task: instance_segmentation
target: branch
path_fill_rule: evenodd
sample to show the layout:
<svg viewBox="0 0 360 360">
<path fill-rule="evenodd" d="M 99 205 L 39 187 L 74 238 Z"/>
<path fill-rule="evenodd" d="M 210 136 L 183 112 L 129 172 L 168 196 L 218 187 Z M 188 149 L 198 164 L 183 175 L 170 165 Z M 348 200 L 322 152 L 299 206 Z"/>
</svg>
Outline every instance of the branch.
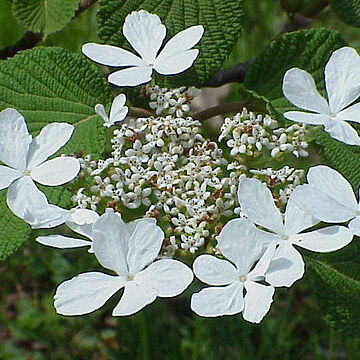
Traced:
<svg viewBox="0 0 360 360">
<path fill-rule="evenodd" d="M 130 106 L 128 115 L 134 117 L 138 118 L 145 117 L 157 116 L 156 114 L 148 110 L 141 108 L 135 107 L 131 107 Z"/>
<path fill-rule="evenodd" d="M 221 105 L 212 107 L 194 114 L 193 118 L 200 121 L 204 121 L 218 115 L 223 115 L 234 111 L 238 112 L 242 111 L 242 109 L 248 105 L 248 101 L 241 101 L 237 102 L 227 103 Z M 251 110 L 254 111 L 259 112 L 263 112 L 267 110 L 259 106 L 253 105 L 252 104 Z"/>
<path fill-rule="evenodd" d="M 250 66 L 254 61 L 254 59 L 249 59 L 248 61 L 233 66 L 226 69 L 221 70 L 213 75 L 209 80 L 201 86 L 208 87 L 217 87 L 228 83 L 237 82 L 243 82 L 245 77 L 246 72 Z"/>
<path fill-rule="evenodd" d="M 13 45 L 0 49 L 0 59 L 6 59 L 13 56 L 20 51 L 30 49 L 36 46 L 43 38 L 43 34 L 30 31 L 27 31 L 20 40 L 19 40 Z M 94 4 L 98 0 L 81 0 L 79 6 L 74 15 L 74 18 L 80 14 L 85 10 Z"/>
</svg>

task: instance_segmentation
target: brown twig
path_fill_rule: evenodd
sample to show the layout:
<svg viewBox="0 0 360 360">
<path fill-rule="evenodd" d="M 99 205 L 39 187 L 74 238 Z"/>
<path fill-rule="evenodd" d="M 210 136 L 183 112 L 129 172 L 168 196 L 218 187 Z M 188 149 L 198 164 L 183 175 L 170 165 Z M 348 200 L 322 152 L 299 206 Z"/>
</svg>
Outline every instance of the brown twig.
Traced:
<svg viewBox="0 0 360 360">
<path fill-rule="evenodd" d="M 13 45 L 0 49 L 0 59 L 6 59 L 13 56 L 17 53 L 22 50 L 30 49 L 36 46 L 40 42 L 41 42 L 43 38 L 43 34 L 30 31 L 26 31 L 21 39 L 20 39 Z M 80 14 L 85 10 L 94 4 L 98 0 L 81 0 L 79 6 L 74 15 L 74 18 Z"/>
<path fill-rule="evenodd" d="M 140 117 L 145 117 L 156 116 L 156 114 L 148 110 L 142 108 L 134 107 L 130 107 L 129 110 L 128 116 L 139 118 Z"/>
</svg>

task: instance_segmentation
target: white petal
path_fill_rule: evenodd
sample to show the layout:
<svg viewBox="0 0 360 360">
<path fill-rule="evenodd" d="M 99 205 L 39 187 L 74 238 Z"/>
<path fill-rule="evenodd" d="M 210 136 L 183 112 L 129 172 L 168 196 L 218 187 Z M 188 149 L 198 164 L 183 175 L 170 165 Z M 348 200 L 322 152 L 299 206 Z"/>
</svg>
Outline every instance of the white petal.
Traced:
<svg viewBox="0 0 360 360">
<path fill-rule="evenodd" d="M 100 216 L 94 211 L 87 209 L 72 209 L 70 213 L 69 219 L 66 221 L 66 225 L 72 230 L 80 234 L 85 236 L 90 239 L 92 239 L 92 228 L 94 223 Z"/>
<path fill-rule="evenodd" d="M 106 301 L 125 285 L 126 281 L 125 277 L 113 276 L 97 272 L 87 272 L 79 275 L 71 279 L 60 284 L 56 291 L 54 298 L 55 302 L 54 303 L 57 313 L 64 315 L 81 315 L 89 313 L 98 309 L 105 304 Z"/>
<path fill-rule="evenodd" d="M 57 248 L 74 248 L 87 246 L 91 246 L 92 242 L 90 241 L 74 238 L 64 236 L 60 235 L 50 235 L 46 236 L 40 236 L 36 238 L 36 241 L 44 245 Z"/>
<path fill-rule="evenodd" d="M 33 180 L 41 184 L 51 186 L 56 186 L 64 184 L 74 179 L 80 170 L 80 165 L 79 161 L 75 158 L 71 157 L 58 157 L 47 161 L 38 166 L 31 171 L 31 176 Z"/>
<path fill-rule="evenodd" d="M 339 113 L 337 114 L 336 118 L 347 121 L 352 121 L 358 123 L 360 123 L 360 103 L 357 103 L 343 110 Z"/>
<path fill-rule="evenodd" d="M 327 115 L 319 114 L 308 113 L 296 111 L 290 111 L 284 113 L 284 117 L 290 120 L 301 123 L 315 125 L 323 125 L 331 118 Z"/>
<path fill-rule="evenodd" d="M 152 68 L 143 66 L 141 67 L 133 67 L 111 73 L 108 78 L 109 82 L 117 86 L 136 86 L 145 83 L 150 82 L 152 73 Z"/>
<path fill-rule="evenodd" d="M 151 286 L 142 284 L 140 285 L 135 281 L 128 281 L 125 286 L 124 292 L 121 299 L 117 305 L 114 309 L 112 313 L 113 316 L 125 316 L 133 314 L 139 311 L 147 305 L 151 303 L 156 299 L 157 295 L 157 291 Z"/>
<path fill-rule="evenodd" d="M 300 253 L 293 247 L 289 241 L 284 241 L 280 243 L 280 244 L 270 265 L 267 273 L 265 279 L 266 282 L 276 287 L 287 286 L 285 287 L 290 287 L 294 282 L 302 277 L 304 273 L 304 262 Z"/>
<path fill-rule="evenodd" d="M 171 259 L 162 259 L 157 261 L 156 261 L 136 276 L 136 282 L 142 284 L 150 284 L 157 292 L 157 296 L 164 297 L 171 297 L 179 295 L 181 293 L 189 286 L 193 279 L 193 273 L 189 267 L 183 263 L 179 261 Z"/>
<path fill-rule="evenodd" d="M 15 169 L 22 170 L 26 169 L 26 159 L 30 143 L 32 139 L 31 135 L 29 133 L 23 116 L 14 109 L 9 108 L 0 112 L 0 132 L 1 136 L 0 141 L 0 161 L 9 166 Z"/>
<path fill-rule="evenodd" d="M 155 70 L 162 74 L 172 74 L 181 72 L 190 67 L 198 55 L 198 50 L 189 50 L 199 42 L 204 32 L 203 26 L 199 25 L 190 27 L 178 33 L 168 41 L 156 59 L 155 64 Z"/>
<path fill-rule="evenodd" d="M 22 176 L 22 172 L 11 168 L 6 166 L 0 165 L 0 190 L 7 188 L 11 183 L 17 179 Z"/>
<path fill-rule="evenodd" d="M 267 272 L 271 262 L 273 260 L 277 246 L 277 242 L 273 240 L 273 242 L 269 244 L 266 250 L 262 256 L 257 263 L 253 270 L 247 275 L 247 279 L 251 280 L 256 281 L 260 278 L 262 279 L 265 275 L 266 271 Z"/>
<path fill-rule="evenodd" d="M 123 33 L 125 37 L 131 45 L 141 56 L 148 64 L 153 63 L 166 35 L 166 27 L 161 22 L 160 18 L 156 14 L 151 14 L 144 10 L 134 11 L 126 17 L 123 27 Z"/>
<path fill-rule="evenodd" d="M 325 81 L 331 112 L 336 114 L 359 97 L 360 93 L 360 58 L 356 51 L 349 47 L 344 47 L 333 52 L 325 68 Z"/>
<path fill-rule="evenodd" d="M 160 251 L 164 237 L 164 234 L 160 227 L 154 223 L 144 220 L 146 221 L 137 221 L 135 228 L 131 233 L 131 236 L 129 240 L 129 249 L 127 257 L 127 261 L 130 273 L 135 274 L 144 269 L 148 265 L 155 260 Z"/>
<path fill-rule="evenodd" d="M 351 220 L 348 225 L 349 229 L 351 230 L 353 234 L 360 237 L 360 216 L 357 216 L 357 217 Z"/>
<path fill-rule="evenodd" d="M 126 96 L 123 94 L 118 94 L 120 95 L 116 96 L 112 104 L 110 112 L 110 120 L 112 123 L 122 121 L 126 116 L 128 112 L 128 107 L 124 106 L 126 101 Z"/>
<path fill-rule="evenodd" d="M 339 119 L 335 119 L 325 124 L 325 130 L 329 133 L 331 137 L 346 144 L 351 145 L 360 145 L 360 138 L 357 132 L 351 125 L 346 122 Z"/>
<path fill-rule="evenodd" d="M 329 106 L 325 98 L 320 95 L 316 88 L 316 85 L 313 78 L 310 74 L 303 70 L 296 68 L 294 68 L 287 71 L 284 76 L 283 83 L 283 92 L 285 96 L 291 103 L 300 108 L 322 114 L 329 114 L 330 112 Z"/>
<path fill-rule="evenodd" d="M 297 204 L 307 213 L 324 222 L 335 223 L 347 221 L 355 216 L 355 211 L 346 207 L 335 199 L 335 198 L 321 191 L 317 188 L 311 185 L 306 185 L 297 186 L 293 196 Z M 325 181 L 324 183 L 324 190 L 325 188 Z"/>
<path fill-rule="evenodd" d="M 49 204 L 45 195 L 40 191 L 39 191 L 30 177 L 26 176 L 17 180 L 10 185 L 7 195 L 7 203 L 9 207 L 14 214 L 28 223 L 35 229 L 38 228 L 49 228 L 57 226 L 64 223 L 68 217 L 68 211 L 57 206 Z"/>
<path fill-rule="evenodd" d="M 191 300 L 191 309 L 198 315 L 206 317 L 215 317 L 225 315 L 233 315 L 241 312 L 244 306 L 243 291 L 243 282 L 238 281 L 230 285 L 223 287 L 209 287 L 204 289 L 199 292 L 192 295 Z"/>
<path fill-rule="evenodd" d="M 95 255 L 102 266 L 115 271 L 120 275 L 125 275 L 129 274 L 127 262 L 127 257 L 130 235 L 130 233 L 126 225 L 121 218 L 114 213 L 108 212 L 101 216 L 93 225 L 93 247 Z"/>
<path fill-rule="evenodd" d="M 93 43 L 87 43 L 82 46 L 82 51 L 87 57 L 96 62 L 104 65 L 112 67 L 135 66 L 142 66 L 146 64 L 141 58 L 130 52 L 124 49 L 117 47 L 109 45 L 105 45 Z"/>
<path fill-rule="evenodd" d="M 155 70 L 159 73 L 165 75 L 177 74 L 182 72 L 190 68 L 197 57 L 200 51 L 196 49 L 192 49 L 182 53 L 164 58 L 156 59 L 155 64 Z"/>
<path fill-rule="evenodd" d="M 298 195 L 296 195 L 298 187 L 297 186 L 290 196 L 286 205 L 285 218 L 285 224 L 286 234 L 289 235 L 296 234 L 319 223 L 319 220 L 312 216 L 306 213 L 297 202 Z"/>
<path fill-rule="evenodd" d="M 263 318 L 268 312 L 273 301 L 273 297 L 275 290 L 273 286 L 268 286 L 264 285 L 251 281 L 245 281 L 245 284 L 244 284 L 246 292 L 244 299 L 244 303 L 243 318 L 248 321 L 254 323 L 260 323 Z"/>
<path fill-rule="evenodd" d="M 319 252 L 328 252 L 335 251 L 342 248 L 348 244 L 352 241 L 353 235 L 351 231 L 347 228 L 343 226 L 329 226 L 321 229 L 310 232 L 302 233 L 291 237 L 290 240 L 292 243 L 308 250 Z"/>
<path fill-rule="evenodd" d="M 324 165 L 312 166 L 308 171 L 307 177 L 308 183 L 331 197 L 344 206 L 356 212 L 358 208 L 358 203 L 351 185 L 339 172 L 327 166 Z"/>
<path fill-rule="evenodd" d="M 239 182 L 238 195 L 239 203 L 243 212 L 251 221 L 268 229 L 276 233 L 281 234 L 284 232 L 284 227 L 281 215 L 279 209 L 275 206 L 271 192 L 268 188 L 257 179 L 244 178 Z"/>
<path fill-rule="evenodd" d="M 101 104 L 97 104 L 94 109 L 97 114 L 105 121 L 103 122 L 109 122 L 109 118 L 106 113 L 105 110 L 104 106 Z"/>
<path fill-rule="evenodd" d="M 222 260 L 208 254 L 204 254 L 197 257 L 193 264 L 193 270 L 196 277 L 203 282 L 210 285 L 227 285 L 232 283 L 239 278 L 239 273 L 235 267 L 227 260 Z"/>
<path fill-rule="evenodd" d="M 75 128 L 71 125 L 66 123 L 50 123 L 43 128 L 38 136 L 34 138 L 30 144 L 29 148 L 27 168 L 28 170 L 32 170 L 43 162 L 49 157 L 54 154 L 68 142 Z"/>
<path fill-rule="evenodd" d="M 223 228 L 217 238 L 219 249 L 223 255 L 234 263 L 242 274 L 247 274 L 250 269 L 255 262 L 255 261 L 259 259 L 263 253 L 266 244 L 274 240 L 275 235 L 259 230 L 247 219 L 232 219 Z"/>
</svg>

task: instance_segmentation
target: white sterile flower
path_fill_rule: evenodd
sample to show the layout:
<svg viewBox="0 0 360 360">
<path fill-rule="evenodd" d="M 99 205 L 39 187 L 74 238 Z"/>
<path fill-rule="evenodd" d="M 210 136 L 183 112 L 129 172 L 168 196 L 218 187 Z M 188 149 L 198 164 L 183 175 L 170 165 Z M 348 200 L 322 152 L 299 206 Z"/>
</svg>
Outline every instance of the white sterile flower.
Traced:
<svg viewBox="0 0 360 360">
<path fill-rule="evenodd" d="M 124 106 L 126 102 L 126 96 L 123 94 L 118 94 L 113 101 L 110 112 L 109 116 L 106 114 L 104 106 L 101 104 L 97 104 L 95 107 L 95 111 L 103 120 L 104 121 L 103 126 L 105 127 L 109 127 L 115 125 L 115 122 L 119 122 L 125 119 L 126 116 L 129 110 L 127 106 Z"/>
<path fill-rule="evenodd" d="M 233 219 L 226 224 L 218 237 L 218 244 L 217 248 L 229 261 L 220 259 L 211 255 L 201 255 L 195 259 L 193 266 L 194 274 L 203 282 L 218 287 L 208 287 L 193 295 L 191 299 L 191 307 L 194 312 L 202 316 L 211 317 L 236 314 L 242 312 L 245 320 L 252 322 L 259 323 L 269 310 L 274 292 L 274 287 L 260 283 L 264 278 L 273 254 L 273 249 L 269 248 L 264 254 L 264 242 L 260 241 L 259 232 L 247 219 Z"/>
<path fill-rule="evenodd" d="M 87 209 L 75 208 L 68 211 L 68 217 L 65 223 L 70 229 L 79 234 L 89 239 L 87 240 L 54 234 L 55 235 L 41 236 L 37 237 L 36 241 L 44 245 L 62 249 L 67 248 L 75 248 L 80 247 L 89 246 L 88 253 L 93 253 L 92 244 L 92 227 L 94 223 L 100 216 L 94 211 Z"/>
<path fill-rule="evenodd" d="M 360 138 L 356 130 L 345 121 L 351 121 L 360 123 L 360 103 L 349 106 L 360 96 L 360 58 L 357 52 L 353 49 L 349 47 L 344 47 L 333 52 L 325 68 L 325 82 L 328 99 L 328 102 L 317 90 L 313 77 L 305 71 L 295 68 L 288 70 L 285 74 L 283 81 L 283 92 L 286 98 L 294 105 L 310 112 L 290 111 L 284 114 L 285 118 L 298 122 L 316 125 L 323 125 L 328 133 L 335 139 L 350 145 L 360 145 Z"/>
<path fill-rule="evenodd" d="M 72 157 L 59 157 L 46 161 L 48 157 L 56 153 L 71 137 L 74 127 L 66 123 L 50 123 L 43 128 L 38 136 L 34 138 L 29 134 L 24 118 L 14 109 L 9 108 L 0 112 L 0 159 L 6 166 L 0 165 L 0 190 L 8 187 L 7 204 L 14 214 L 29 223 L 33 228 L 52 227 L 63 223 L 68 211 L 47 203 L 46 196 L 35 187 L 34 181 L 43 185 L 56 186 L 69 182 L 76 176 L 80 169 L 80 164 L 78 160 Z"/>
<path fill-rule="evenodd" d="M 64 315 L 80 315 L 89 313 L 99 308 L 111 297 L 123 287 L 124 291 L 120 301 L 113 310 L 113 316 L 121 316 L 133 314 L 152 302 L 158 297 L 172 297 L 178 295 L 186 289 L 193 279 L 193 274 L 189 267 L 179 261 L 171 259 L 164 259 L 153 262 L 158 255 L 164 239 L 164 233 L 154 222 L 147 219 L 143 219 L 126 224 L 116 214 L 109 212 L 101 216 L 93 225 L 93 247 L 95 255 L 102 266 L 114 271 L 117 275 L 110 275 L 99 272 L 91 272 L 83 273 L 72 279 L 64 282 L 58 287 L 54 299 L 57 312 Z"/>
<path fill-rule="evenodd" d="M 238 197 L 242 212 L 252 222 L 266 229 L 271 232 L 264 232 L 264 240 L 266 237 L 270 244 L 275 242 L 277 246 L 273 261 L 269 268 L 268 273 L 265 278 L 267 282 L 275 286 L 291 286 L 294 282 L 302 277 L 304 273 L 304 262 L 301 255 L 296 249 L 294 245 L 313 251 L 320 252 L 328 252 L 338 250 L 351 242 L 353 236 L 351 232 L 348 228 L 341 226 L 331 226 L 308 232 L 301 232 L 320 222 L 318 220 L 302 211 L 295 200 L 294 194 L 296 190 L 289 197 L 284 215 L 284 219 L 278 208 L 275 206 L 272 195 L 269 189 L 257 179 L 244 178 L 239 182 Z M 274 272 L 282 262 L 290 262 L 291 266 L 285 270 Z"/>
<path fill-rule="evenodd" d="M 149 82 L 152 76 L 153 70 L 163 75 L 177 74 L 182 72 L 191 67 L 199 52 L 197 49 L 192 49 L 200 40 L 203 34 L 204 30 L 201 25 L 190 27 L 178 33 L 170 39 L 159 53 L 159 51 L 166 35 L 166 28 L 161 22 L 160 18 L 156 14 L 151 14 L 144 10 L 131 12 L 126 18 L 123 27 L 123 34 L 133 48 L 140 56 L 140 57 L 124 49 L 118 47 L 93 43 L 86 43 L 82 48 L 83 53 L 92 60 L 104 65 L 112 67 L 128 67 L 125 69 L 117 71 L 109 75 L 108 81 L 118 86 L 134 86 Z"/>
<path fill-rule="evenodd" d="M 307 176 L 308 184 L 298 186 L 295 191 L 296 201 L 302 209 L 322 221 L 329 223 L 339 223 L 351 220 L 348 226 L 355 235 L 360 236 L 360 205 L 349 182 L 339 173 L 335 170 L 323 165 L 319 165 L 309 169 Z"/>
</svg>

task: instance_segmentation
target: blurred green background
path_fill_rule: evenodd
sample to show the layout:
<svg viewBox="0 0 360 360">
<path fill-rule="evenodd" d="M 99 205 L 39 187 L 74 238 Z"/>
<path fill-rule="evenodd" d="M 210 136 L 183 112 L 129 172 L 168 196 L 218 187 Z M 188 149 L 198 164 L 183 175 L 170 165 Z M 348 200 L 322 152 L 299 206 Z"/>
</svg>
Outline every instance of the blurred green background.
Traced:
<svg viewBox="0 0 360 360">
<path fill-rule="evenodd" d="M 168 359 L 209 360 L 262 359 L 307 360 L 334 359 L 358 360 L 360 356 L 360 341 L 334 332 L 325 323 L 317 306 L 309 274 L 290 289 L 278 289 L 272 309 L 260 325 L 249 324 L 242 319 L 241 315 L 214 319 L 200 318 L 189 311 L 189 295 L 199 284 L 177 299 L 160 299 L 135 316 L 124 318 L 111 318 L 111 310 L 120 296 L 115 297 L 102 309 L 88 316 L 67 318 L 56 314 L 51 300 L 58 283 L 81 272 L 94 270 L 97 266 L 93 257 L 81 249 L 61 251 L 40 246 L 34 241 L 29 241 L 6 262 L 0 264 L 0 359 L 19 360 L 76 360 L 129 359 L 133 360 Z M 246 60 L 259 54 L 266 45 L 281 32 L 288 18 L 275 0 L 248 1 L 244 29 L 240 40 L 224 66 L 230 66 Z M 96 5 L 80 15 L 62 31 L 48 36 L 42 45 L 64 47 L 78 53 L 83 42 L 97 41 L 95 15 L 97 9 Z M 0 0 L 0 48 L 13 44 L 21 37 L 25 30 L 16 23 L 11 13 L 11 0 Z M 360 47 L 360 30 L 348 26 L 340 22 L 330 9 L 325 9 L 310 26 L 315 27 L 322 26 L 340 31 L 353 46 Z M 233 99 L 237 96 L 237 85 L 233 85 L 228 96 Z"/>
</svg>

